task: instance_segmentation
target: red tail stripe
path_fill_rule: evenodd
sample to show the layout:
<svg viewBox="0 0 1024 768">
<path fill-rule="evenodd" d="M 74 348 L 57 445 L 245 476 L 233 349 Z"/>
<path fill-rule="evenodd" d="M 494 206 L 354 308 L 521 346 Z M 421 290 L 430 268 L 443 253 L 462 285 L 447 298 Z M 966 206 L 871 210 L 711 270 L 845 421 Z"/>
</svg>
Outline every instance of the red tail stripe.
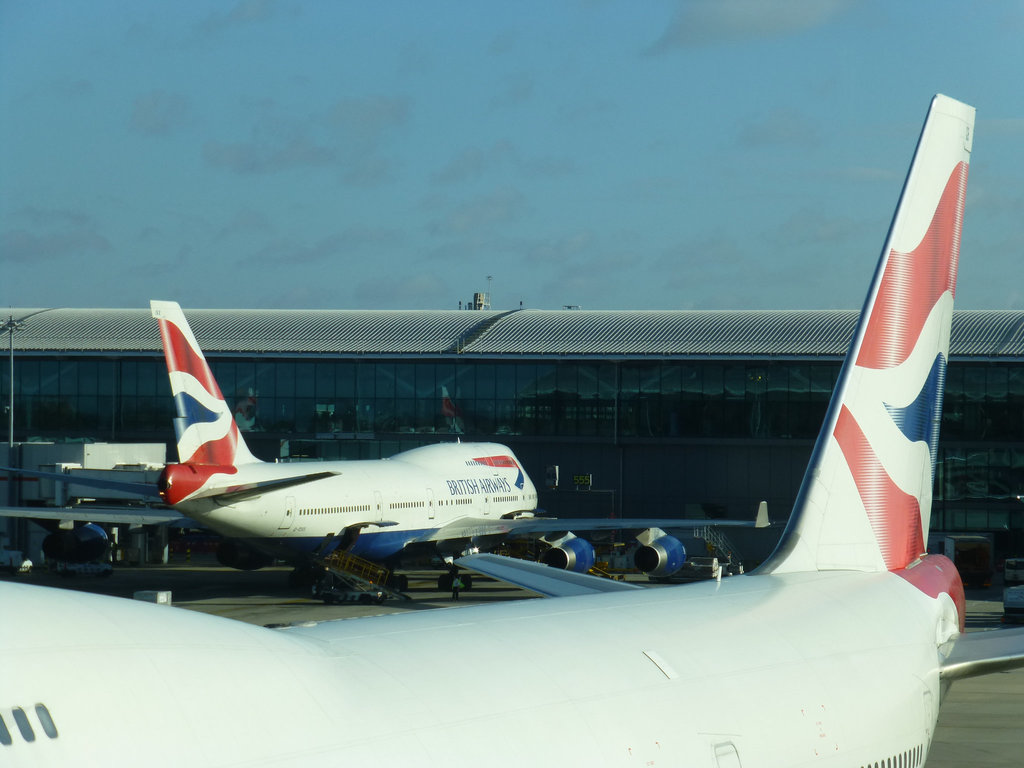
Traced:
<svg viewBox="0 0 1024 768">
<path fill-rule="evenodd" d="M 901 569 L 914 560 L 924 551 L 923 537 L 918 499 L 900 490 L 886 471 L 851 412 L 843 405 L 833 433 L 849 466 L 880 548 L 886 567 L 890 570 Z"/>
<path fill-rule="evenodd" d="M 184 372 L 193 376 L 214 397 L 222 401 L 223 397 L 209 367 L 203 358 L 195 352 L 182 333 L 178 326 L 166 320 L 158 320 L 160 331 L 168 368 L 172 372 Z"/>
<path fill-rule="evenodd" d="M 960 162 L 950 175 L 927 231 L 918 246 L 908 253 L 890 252 L 857 361 L 858 366 L 876 369 L 895 367 L 907 359 L 918 339 L 929 314 L 941 295 L 947 291 L 954 295 L 968 170 L 967 163 Z"/>
<path fill-rule="evenodd" d="M 228 434 L 216 440 L 207 441 L 198 447 L 192 456 L 181 462 L 185 464 L 213 465 L 226 466 L 234 465 L 238 440 L 237 424 L 231 423 Z"/>
</svg>

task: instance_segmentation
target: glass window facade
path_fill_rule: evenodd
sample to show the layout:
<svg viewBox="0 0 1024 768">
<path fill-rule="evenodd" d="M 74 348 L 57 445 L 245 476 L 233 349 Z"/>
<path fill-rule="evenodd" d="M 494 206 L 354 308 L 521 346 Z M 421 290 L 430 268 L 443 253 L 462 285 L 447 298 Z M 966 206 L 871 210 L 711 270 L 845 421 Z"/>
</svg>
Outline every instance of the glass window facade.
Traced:
<svg viewBox="0 0 1024 768">
<path fill-rule="evenodd" d="M 264 360 L 211 360 L 215 376 L 243 431 L 312 435 L 337 432 L 410 433 L 464 432 L 482 436 L 514 435 L 571 437 L 670 438 L 713 437 L 759 439 L 813 438 L 817 433 L 840 366 L 832 362 L 772 362 L 738 363 L 676 361 L 558 362 L 336 360 L 338 361 Z M 20 439 L 35 435 L 131 440 L 139 434 L 166 430 L 174 413 L 162 359 L 63 359 L 15 358 L 15 430 Z M 953 365 L 949 366 L 942 429 L 942 440 L 1018 441 L 1024 432 L 1024 365 Z M 9 387 L 8 377 L 0 377 L 0 393 L 6 406 Z"/>
<path fill-rule="evenodd" d="M 216 378 L 253 450 L 267 460 L 284 455 L 327 458 L 376 458 L 450 434 L 507 442 L 517 451 L 530 450 L 542 463 L 555 463 L 581 445 L 594 445 L 592 465 L 604 462 L 620 474 L 616 492 L 633 499 L 651 499 L 632 512 L 676 514 L 679 476 L 698 471 L 711 478 L 719 468 L 696 469 L 700 456 L 688 458 L 682 471 L 655 449 L 642 466 L 658 478 L 628 489 L 629 457 L 608 458 L 608 454 L 625 446 L 697 446 L 733 440 L 747 452 L 729 458 L 730 472 L 742 472 L 790 503 L 841 367 L 838 361 L 454 359 L 367 359 L 224 357 L 209 356 Z M 15 440 L 82 438 L 122 442 L 172 441 L 173 404 L 162 357 L 106 355 L 16 355 L 14 382 Z M 1023 511 L 1007 505 L 1024 491 L 1024 364 L 953 362 L 948 368 L 935 493 L 936 507 L 948 529 L 977 520 L 979 505 L 986 505 L 985 522 L 1019 525 Z M 752 480 L 727 506 L 734 512 L 762 493 Z M 775 458 L 784 440 L 799 447 L 785 463 Z M 0 402 L 7 406 L 10 383 L 0 374 Z M 530 473 L 542 481 L 543 466 L 533 466 Z M 722 487 L 735 485 L 732 478 L 722 477 Z"/>
</svg>

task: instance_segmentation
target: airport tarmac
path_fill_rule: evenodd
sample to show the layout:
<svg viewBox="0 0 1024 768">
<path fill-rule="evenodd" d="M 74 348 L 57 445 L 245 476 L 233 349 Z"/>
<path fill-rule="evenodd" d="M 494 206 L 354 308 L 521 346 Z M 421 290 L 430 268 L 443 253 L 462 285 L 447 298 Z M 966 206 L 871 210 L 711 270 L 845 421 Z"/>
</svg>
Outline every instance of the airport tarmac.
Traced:
<svg viewBox="0 0 1024 768">
<path fill-rule="evenodd" d="M 410 600 L 388 600 L 381 604 L 359 604 L 325 605 L 303 589 L 287 586 L 288 567 L 279 567 L 247 572 L 192 562 L 163 566 L 117 567 L 110 577 L 63 577 L 43 571 L 17 577 L 17 581 L 131 598 L 139 590 L 170 590 L 175 606 L 261 625 L 278 625 L 442 608 L 457 609 L 463 606 L 522 599 L 540 599 L 528 591 L 474 574 L 474 589 L 463 591 L 458 602 L 452 601 L 450 592 L 437 590 L 438 571 L 408 571 Z M 943 702 L 927 768 L 975 767 L 980 768 L 1019 768 L 1024 765 L 1024 669 L 956 682 Z M 1000 589 L 996 587 L 982 592 L 968 592 L 968 631 L 984 631 L 999 628 L 1001 615 Z"/>
</svg>

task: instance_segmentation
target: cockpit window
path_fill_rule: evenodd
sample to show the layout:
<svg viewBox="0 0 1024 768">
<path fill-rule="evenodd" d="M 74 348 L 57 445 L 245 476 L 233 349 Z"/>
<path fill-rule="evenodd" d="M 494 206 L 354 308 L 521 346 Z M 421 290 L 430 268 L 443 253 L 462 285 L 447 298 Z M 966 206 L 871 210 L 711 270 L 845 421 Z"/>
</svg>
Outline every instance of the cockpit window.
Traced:
<svg viewBox="0 0 1024 768">
<path fill-rule="evenodd" d="M 12 745 L 12 737 L 1 715 L 0 718 L 0 745 L 7 746 Z"/>
<path fill-rule="evenodd" d="M 16 724 L 22 736 L 27 742 L 31 742 L 35 741 L 35 734 L 28 719 L 26 714 L 22 708 L 18 707 L 11 710 Z"/>
<path fill-rule="evenodd" d="M 51 716 L 48 710 L 44 704 L 39 703 L 35 705 L 36 714 L 44 731 L 49 738 L 54 739 L 58 737 L 58 732 Z"/>
</svg>

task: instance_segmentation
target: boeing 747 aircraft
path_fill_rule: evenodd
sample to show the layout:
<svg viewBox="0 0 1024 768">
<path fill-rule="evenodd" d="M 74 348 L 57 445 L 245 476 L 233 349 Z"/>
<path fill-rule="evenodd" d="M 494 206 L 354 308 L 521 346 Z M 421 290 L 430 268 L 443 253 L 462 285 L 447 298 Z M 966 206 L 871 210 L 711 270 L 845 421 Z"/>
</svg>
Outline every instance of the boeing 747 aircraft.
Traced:
<svg viewBox="0 0 1024 768">
<path fill-rule="evenodd" d="M 256 766 L 361 765 L 420 766 L 532 765 L 756 767 L 801 766 L 919 768 L 927 759 L 941 699 L 952 680 L 1024 664 L 1024 632 L 1011 630 L 964 634 L 964 591 L 952 561 L 925 552 L 969 159 L 972 148 L 974 109 L 939 95 L 932 104 L 855 334 L 784 536 L 772 557 L 754 574 L 713 582 L 403 614 L 272 630 L 167 607 L 12 584 L 0 584 L 4 620 L 0 625 L 0 763 L 13 766 L 119 765 Z M 201 494 L 215 472 L 191 482 L 172 476 L 170 493 Z M 582 582 L 587 577 L 548 569 L 549 573 Z M 111 682 L 113 670 L 131 671 Z"/>
<path fill-rule="evenodd" d="M 579 533 L 612 530 L 634 532 L 639 543 L 634 555 L 637 568 L 652 576 L 667 576 L 681 570 L 686 558 L 685 546 L 663 528 L 769 525 L 763 509 L 755 521 L 656 519 L 560 519 L 536 516 L 537 490 L 511 449 L 497 443 L 442 443 L 411 449 L 388 459 L 307 463 L 269 463 L 258 460 L 249 450 L 180 306 L 173 302 L 153 301 L 150 308 L 159 325 L 177 415 L 174 421 L 179 462 L 166 466 L 156 488 L 77 478 L 76 483 L 108 486 L 160 496 L 173 510 L 0 508 L 0 514 L 88 523 L 54 530 L 44 544 L 48 556 L 74 560 L 93 559 L 107 546 L 101 523 L 171 522 L 186 518 L 225 536 L 216 553 L 222 565 L 244 569 L 260 568 L 279 558 L 303 568 L 338 549 L 389 566 L 419 552 L 451 559 L 487 549 L 516 536 L 537 539 L 548 545 L 541 557 L 548 566 L 584 573 L 595 564 L 595 550 Z M 65 477 L 54 473 L 9 470 L 51 478 Z"/>
<path fill-rule="evenodd" d="M 180 463 L 168 465 L 159 482 L 162 499 L 183 514 L 228 537 L 219 554 L 223 563 L 236 567 L 258 567 L 276 556 L 295 561 L 296 557 L 327 554 L 338 548 L 378 562 L 394 561 L 416 548 L 452 558 L 482 549 L 513 536 L 543 537 L 551 545 L 544 555 L 545 563 L 584 573 L 595 563 L 594 546 L 571 532 L 629 529 L 639 531 L 638 565 L 647 573 L 666 576 L 680 569 L 686 556 L 682 544 L 660 527 L 702 525 L 708 521 L 638 520 L 560 520 L 535 516 L 538 492 L 510 448 L 496 443 L 442 443 L 409 450 L 385 460 L 274 464 L 259 461 L 250 453 L 184 315 L 176 302 L 152 301 L 152 314 L 158 321 L 177 411 L 175 425 Z M 744 521 L 716 521 L 715 525 L 751 525 Z"/>
</svg>

